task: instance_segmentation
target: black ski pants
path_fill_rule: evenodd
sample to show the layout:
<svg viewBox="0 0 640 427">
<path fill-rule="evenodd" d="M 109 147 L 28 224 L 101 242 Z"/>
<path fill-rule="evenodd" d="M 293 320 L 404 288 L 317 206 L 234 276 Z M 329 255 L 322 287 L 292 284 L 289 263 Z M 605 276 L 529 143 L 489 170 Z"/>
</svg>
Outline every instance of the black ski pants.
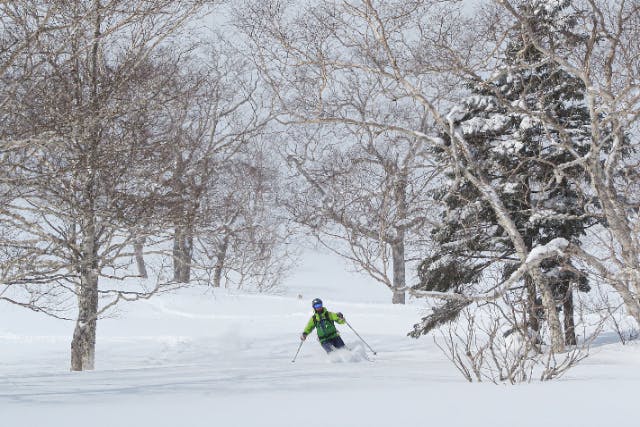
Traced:
<svg viewBox="0 0 640 427">
<path fill-rule="evenodd" d="M 321 343 L 322 346 L 327 353 L 329 353 L 334 350 L 337 349 L 341 348 L 345 346 L 345 344 L 341 338 L 342 337 L 338 336 L 332 339 L 328 340 L 327 340 Z"/>
</svg>

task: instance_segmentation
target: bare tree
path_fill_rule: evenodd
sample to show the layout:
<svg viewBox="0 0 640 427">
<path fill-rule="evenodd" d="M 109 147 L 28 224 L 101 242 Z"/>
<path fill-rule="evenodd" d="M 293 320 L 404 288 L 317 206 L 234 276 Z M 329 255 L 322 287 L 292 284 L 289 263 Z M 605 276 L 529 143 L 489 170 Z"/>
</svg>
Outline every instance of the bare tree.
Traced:
<svg viewBox="0 0 640 427">
<path fill-rule="evenodd" d="M 320 242 L 390 289 L 393 303 L 404 304 L 407 285 L 407 268 L 420 252 L 421 235 L 427 227 L 429 213 L 428 188 L 433 185 L 436 168 L 424 160 L 423 153 L 424 147 L 420 139 L 379 135 L 375 129 L 365 129 L 362 136 L 355 128 L 344 136 L 338 134 L 305 136 L 297 134 L 296 141 L 305 141 L 295 149 L 299 154 L 289 154 L 289 161 L 306 184 L 303 188 L 298 185 L 287 205 L 295 220 L 307 227 Z"/>
<path fill-rule="evenodd" d="M 270 142 L 256 140 L 238 150 L 233 159 L 228 159 L 217 168 L 216 177 L 208 188 L 202 203 L 202 214 L 203 220 L 197 230 L 197 243 L 194 249 L 194 264 L 200 276 L 212 287 L 243 288 L 262 292 L 275 289 L 282 277 L 295 262 L 287 246 L 291 233 L 288 220 L 281 206 L 282 200 L 281 177 L 278 171 L 279 163 L 274 157 Z"/>
<path fill-rule="evenodd" d="M 15 67 L 21 62 L 25 55 L 32 59 L 27 70 L 21 70 L 22 73 L 34 72 L 46 62 L 35 54 L 41 46 L 48 33 L 61 30 L 65 26 L 76 25 L 72 22 L 60 22 L 56 20 L 56 16 L 60 11 L 62 4 L 58 2 L 54 2 L 38 0 L 25 1 L 0 2 L 0 79 L 3 83 L 1 92 L 0 106 L 13 99 L 12 95 L 16 88 L 15 81 L 12 81 L 12 73 L 16 72 Z"/>
<path fill-rule="evenodd" d="M 140 204 L 139 184 L 145 180 L 135 173 L 153 137 L 140 141 L 126 126 L 138 110 L 153 109 L 167 99 L 163 89 L 167 77 L 162 66 L 161 48 L 169 45 L 172 34 L 201 8 L 202 2 L 191 1 L 179 2 L 167 1 L 136 4 L 120 1 L 96 1 L 60 2 L 53 18 L 59 24 L 59 30 L 48 32 L 41 39 L 41 48 L 33 54 L 43 66 L 36 72 L 23 75 L 11 74 L 17 85 L 15 109 L 7 114 L 12 118 L 11 134 L 3 140 L 6 170 L 2 180 L 12 191 L 11 203 L 4 208 L 0 219 L 3 229 L 16 231 L 15 239 L 2 242 L 17 255 L 10 258 L 16 268 L 3 270 L 3 286 L 15 289 L 16 285 L 41 286 L 45 293 L 62 289 L 76 296 L 78 312 L 71 348 L 71 370 L 85 370 L 94 368 L 97 318 L 119 301 L 151 297 L 163 284 L 160 280 L 149 288 L 124 280 L 130 276 L 128 265 L 132 255 L 128 250 L 135 239 L 130 231 L 131 224 L 148 216 L 151 208 Z M 25 70 L 34 59 L 30 54 L 16 59 Z"/>
<path fill-rule="evenodd" d="M 529 328 L 517 324 L 509 329 L 509 333 L 505 333 L 505 329 L 513 324 L 517 318 L 508 314 L 497 305 L 489 304 L 472 311 L 468 308 L 463 310 L 460 321 L 449 325 L 434 340 L 436 344 L 467 381 L 514 384 L 530 382 L 534 380 L 547 381 L 559 378 L 582 360 L 588 356 L 592 337 L 586 337 L 581 343 L 561 356 L 551 352 L 545 356 L 540 356 L 537 338 L 529 335 Z"/>
<path fill-rule="evenodd" d="M 204 251 L 214 258 L 218 269 L 214 276 L 214 284 L 219 284 L 223 267 L 227 265 L 229 249 L 236 244 L 238 224 L 243 224 L 250 210 L 252 191 L 256 191 L 254 197 L 263 197 L 266 190 L 251 186 L 251 182 L 260 185 L 253 177 L 266 172 L 265 165 L 254 163 L 249 153 L 256 155 L 261 152 L 261 139 L 271 118 L 271 110 L 262 106 L 256 77 L 249 61 L 234 47 L 221 39 L 201 49 L 207 59 L 204 65 L 196 55 L 188 68 L 175 73 L 170 83 L 171 90 L 178 95 L 167 106 L 167 118 L 170 131 L 168 138 L 170 153 L 161 169 L 162 185 L 166 190 L 166 196 L 160 201 L 167 227 L 173 229 L 173 246 L 172 253 L 175 282 L 188 283 L 192 278 L 192 267 L 209 268 L 199 257 L 203 250 L 203 242 L 208 242 Z M 219 238 L 219 244 L 212 243 Z M 268 209 L 264 204 L 260 209 Z"/>
</svg>

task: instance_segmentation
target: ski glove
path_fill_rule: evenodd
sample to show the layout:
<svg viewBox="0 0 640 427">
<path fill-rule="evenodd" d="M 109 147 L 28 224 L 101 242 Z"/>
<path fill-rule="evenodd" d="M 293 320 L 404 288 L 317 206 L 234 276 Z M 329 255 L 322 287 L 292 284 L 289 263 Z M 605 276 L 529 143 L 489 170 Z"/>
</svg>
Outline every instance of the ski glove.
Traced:
<svg viewBox="0 0 640 427">
<path fill-rule="evenodd" d="M 306 340 L 307 335 L 306 333 L 302 333 L 302 336 L 301 334 L 300 338 L 302 341 Z"/>
<path fill-rule="evenodd" d="M 342 313 L 340 312 L 338 312 L 337 315 L 338 318 L 343 319 L 344 319 L 344 317 Z"/>
</svg>

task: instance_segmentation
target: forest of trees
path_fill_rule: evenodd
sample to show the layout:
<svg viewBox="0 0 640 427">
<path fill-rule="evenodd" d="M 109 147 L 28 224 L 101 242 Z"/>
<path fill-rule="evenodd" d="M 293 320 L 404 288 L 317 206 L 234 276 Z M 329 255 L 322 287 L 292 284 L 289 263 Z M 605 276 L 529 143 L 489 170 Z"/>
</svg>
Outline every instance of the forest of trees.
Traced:
<svg viewBox="0 0 640 427">
<path fill-rule="evenodd" d="M 71 370 L 93 370 L 97 320 L 120 302 L 148 298 L 161 291 L 189 285 L 242 288 L 262 292 L 273 291 L 295 263 L 294 241 L 309 237 L 347 260 L 376 286 L 388 287 L 391 303 L 405 304 L 407 296 L 426 299 L 433 308 L 409 333 L 415 337 L 440 331 L 442 348 L 469 381 L 487 374 L 500 381 L 524 381 L 531 362 L 544 357 L 544 380 L 556 377 L 583 357 L 589 336 L 576 334 L 589 316 L 614 327 L 625 315 L 640 329 L 640 173 L 638 162 L 640 107 L 640 1 L 576 0 L 344 0 L 142 1 L 96 0 L 60 1 L 24 0 L 0 3 L 0 301 L 76 322 L 71 348 Z M 516 336 L 519 345 L 496 356 L 500 344 Z M 485 351 L 492 352 L 494 367 L 483 365 Z"/>
</svg>

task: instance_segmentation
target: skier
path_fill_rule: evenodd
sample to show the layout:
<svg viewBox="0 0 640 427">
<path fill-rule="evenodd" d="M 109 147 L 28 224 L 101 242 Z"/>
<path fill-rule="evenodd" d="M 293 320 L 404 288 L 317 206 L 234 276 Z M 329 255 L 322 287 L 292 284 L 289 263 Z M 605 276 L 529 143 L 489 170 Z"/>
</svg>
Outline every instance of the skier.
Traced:
<svg viewBox="0 0 640 427">
<path fill-rule="evenodd" d="M 300 338 L 303 342 L 312 331 L 316 329 L 321 345 L 327 353 L 345 346 L 336 328 L 334 323 L 343 324 L 346 322 L 342 313 L 334 313 L 327 310 L 320 299 L 316 298 L 312 302 L 314 313 L 308 322 Z"/>
</svg>

